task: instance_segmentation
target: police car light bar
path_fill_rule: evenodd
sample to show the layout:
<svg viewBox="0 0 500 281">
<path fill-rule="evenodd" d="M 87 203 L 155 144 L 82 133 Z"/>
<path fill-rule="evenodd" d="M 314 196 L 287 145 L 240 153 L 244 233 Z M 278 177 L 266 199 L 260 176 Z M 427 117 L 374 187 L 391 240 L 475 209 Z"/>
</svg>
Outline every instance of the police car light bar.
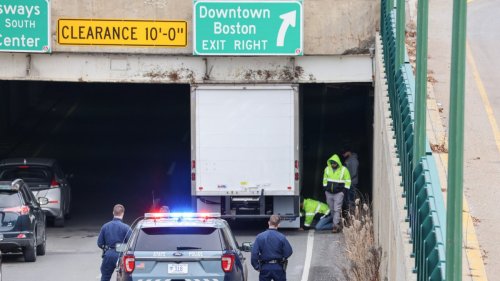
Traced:
<svg viewBox="0 0 500 281">
<path fill-rule="evenodd" d="M 203 219 L 212 218 L 219 218 L 221 217 L 220 213 L 145 213 L 144 218 L 146 219 L 150 219 L 171 218 L 205 218 Z"/>
</svg>

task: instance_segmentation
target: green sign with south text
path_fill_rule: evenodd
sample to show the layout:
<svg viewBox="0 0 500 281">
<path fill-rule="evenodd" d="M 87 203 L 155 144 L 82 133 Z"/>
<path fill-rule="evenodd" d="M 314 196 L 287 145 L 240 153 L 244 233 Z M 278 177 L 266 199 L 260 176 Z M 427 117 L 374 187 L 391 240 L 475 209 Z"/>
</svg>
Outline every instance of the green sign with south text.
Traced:
<svg viewBox="0 0 500 281">
<path fill-rule="evenodd" d="M 303 4 L 301 0 L 291 1 L 226 1 L 194 0 L 193 23 L 194 27 L 193 50 L 194 55 L 222 55 L 249 56 L 272 55 L 295 56 L 303 55 Z"/>
<path fill-rule="evenodd" d="M 0 52 L 18 52 L 41 53 L 51 53 L 50 20 L 50 0 L 0 0 Z"/>
</svg>

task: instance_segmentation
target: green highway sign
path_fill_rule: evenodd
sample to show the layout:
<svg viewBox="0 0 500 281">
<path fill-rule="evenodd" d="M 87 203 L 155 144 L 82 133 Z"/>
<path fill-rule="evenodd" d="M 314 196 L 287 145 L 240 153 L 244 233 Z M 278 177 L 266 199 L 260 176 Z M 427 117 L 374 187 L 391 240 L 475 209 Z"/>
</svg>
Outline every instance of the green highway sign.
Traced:
<svg viewBox="0 0 500 281">
<path fill-rule="evenodd" d="M 194 27 L 193 50 L 194 55 L 226 55 L 247 56 L 273 55 L 294 56 L 303 55 L 303 9 L 302 0 L 288 1 L 226 1 L 194 0 L 193 23 Z"/>
<path fill-rule="evenodd" d="M 42 53 L 51 53 L 50 19 L 50 0 L 0 0 L 0 52 L 19 52 Z"/>
</svg>

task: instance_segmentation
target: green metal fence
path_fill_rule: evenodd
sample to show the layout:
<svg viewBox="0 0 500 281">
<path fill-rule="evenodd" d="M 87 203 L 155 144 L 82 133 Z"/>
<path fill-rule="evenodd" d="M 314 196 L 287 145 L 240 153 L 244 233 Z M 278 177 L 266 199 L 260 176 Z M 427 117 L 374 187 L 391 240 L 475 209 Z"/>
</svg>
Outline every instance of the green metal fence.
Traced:
<svg viewBox="0 0 500 281">
<path fill-rule="evenodd" d="M 406 200 L 407 217 L 411 230 L 412 255 L 415 259 L 414 271 L 417 275 L 417 280 L 445 280 L 445 269 L 446 259 L 445 254 L 446 220 L 444 202 L 434 157 L 427 141 L 426 154 L 417 161 L 413 162 L 414 145 L 414 120 L 415 81 L 412 68 L 406 55 L 403 63 L 398 65 L 397 61 L 396 18 L 397 11 L 392 0 L 382 0 L 381 13 L 381 33 L 383 46 L 385 66 L 393 129 L 395 134 L 402 179 L 402 193 Z"/>
</svg>

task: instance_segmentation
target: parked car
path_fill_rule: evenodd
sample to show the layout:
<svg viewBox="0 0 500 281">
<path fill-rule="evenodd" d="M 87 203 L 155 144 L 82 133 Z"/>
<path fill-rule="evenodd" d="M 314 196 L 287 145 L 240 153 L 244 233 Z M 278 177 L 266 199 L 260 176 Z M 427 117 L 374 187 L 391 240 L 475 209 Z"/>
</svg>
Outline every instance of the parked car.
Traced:
<svg viewBox="0 0 500 281">
<path fill-rule="evenodd" d="M 45 255 L 46 245 L 46 217 L 40 205 L 49 203 L 46 198 L 40 198 L 38 202 L 25 182 L 20 179 L 12 181 L 0 181 L 0 215 L 1 219 L 0 232 L 0 251 L 3 253 L 13 253 L 22 252 L 26 262 L 35 262 L 37 255 Z"/>
<path fill-rule="evenodd" d="M 121 253 L 121 257 L 118 262 L 117 269 L 117 280 L 121 281 L 144 280 L 194 280 L 243 281 L 247 280 L 247 268 L 242 251 L 250 251 L 249 246 L 239 247 L 227 222 L 220 218 L 220 214 L 184 213 L 148 213 L 143 220 L 139 222 L 133 231 L 128 243 L 116 246 L 117 251 Z"/>
<path fill-rule="evenodd" d="M 0 181 L 11 181 L 19 178 L 26 182 L 36 198 L 44 197 L 48 199 L 48 204 L 43 206 L 43 210 L 49 219 L 53 220 L 55 226 L 64 226 L 65 220 L 70 217 L 71 199 L 71 187 L 68 181 L 68 176 L 64 174 L 57 161 L 53 159 L 37 158 L 13 158 L 0 161 Z"/>
</svg>

